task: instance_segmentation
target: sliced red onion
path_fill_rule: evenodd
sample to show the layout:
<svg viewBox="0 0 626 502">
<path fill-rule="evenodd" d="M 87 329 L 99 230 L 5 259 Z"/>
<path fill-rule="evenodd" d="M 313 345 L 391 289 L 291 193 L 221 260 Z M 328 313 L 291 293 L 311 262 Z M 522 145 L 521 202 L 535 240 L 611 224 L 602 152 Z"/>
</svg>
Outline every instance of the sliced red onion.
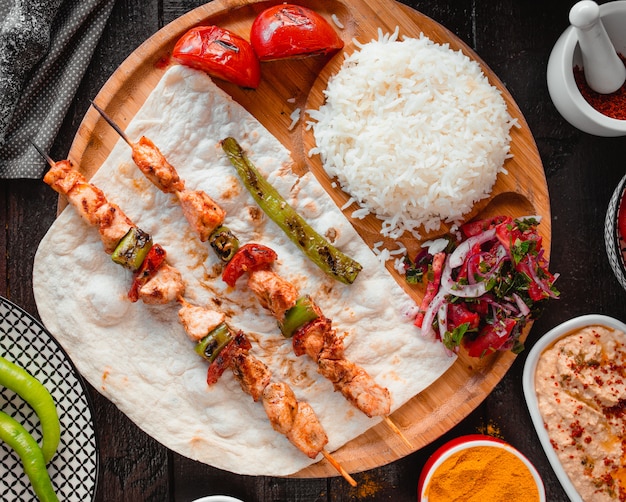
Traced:
<svg viewBox="0 0 626 502">
<path fill-rule="evenodd" d="M 472 282 L 466 285 L 462 285 L 456 282 L 452 278 L 452 271 L 454 267 L 452 265 L 452 256 L 447 258 L 441 278 L 441 286 L 447 293 L 458 297 L 467 298 L 476 298 L 481 296 L 486 293 L 489 279 L 498 273 L 502 265 L 508 254 L 504 247 L 501 244 L 496 251 L 497 262 L 492 268 L 489 273 L 483 275 L 483 280 L 478 282 Z M 465 251 L 465 257 L 469 251 L 470 248 Z M 478 242 L 474 240 L 474 245 Z M 484 232 L 482 235 L 488 232 Z"/>
<path fill-rule="evenodd" d="M 449 257 L 450 267 L 454 269 L 462 265 L 464 262 L 469 251 L 477 244 L 481 244 L 495 238 L 496 233 L 496 229 L 492 228 L 475 236 L 473 236 L 464 241 L 453 251 Z"/>
<path fill-rule="evenodd" d="M 445 301 L 446 292 L 440 290 L 430 303 L 425 313 L 424 318 L 422 322 L 422 335 L 429 338 L 435 338 L 435 333 L 432 326 L 435 316 L 441 306 Z"/>
<path fill-rule="evenodd" d="M 463 298 L 476 298 L 481 296 L 487 292 L 488 281 L 483 281 L 472 284 L 464 285 L 460 285 L 452 280 L 449 276 L 445 277 L 442 274 L 441 288 L 448 294 Z"/>
<path fill-rule="evenodd" d="M 532 280 L 539 286 L 541 290 L 545 292 L 549 297 L 556 298 L 557 296 L 538 276 L 530 256 L 527 256 L 528 262 L 528 268 L 532 276 Z"/>
<path fill-rule="evenodd" d="M 484 301 L 492 306 L 496 309 L 510 313 L 516 312 L 519 310 L 513 304 L 505 302 L 499 302 L 490 297 L 485 297 Z"/>
<path fill-rule="evenodd" d="M 448 310 L 448 305 L 446 301 L 442 302 L 442 303 L 437 311 L 437 315 L 439 331 L 440 338 L 443 342 L 448 326 L 447 316 Z"/>
<path fill-rule="evenodd" d="M 528 316 L 530 313 L 530 309 L 527 305 L 517 293 L 513 293 L 513 297 L 519 309 L 520 314 L 523 316 Z"/>
</svg>

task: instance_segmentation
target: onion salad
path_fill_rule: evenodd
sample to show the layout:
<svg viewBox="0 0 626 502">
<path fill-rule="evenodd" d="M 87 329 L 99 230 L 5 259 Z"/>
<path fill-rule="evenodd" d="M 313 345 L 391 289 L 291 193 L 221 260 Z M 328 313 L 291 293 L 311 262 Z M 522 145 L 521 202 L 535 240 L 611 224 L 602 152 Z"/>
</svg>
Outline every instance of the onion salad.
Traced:
<svg viewBox="0 0 626 502">
<path fill-rule="evenodd" d="M 528 322 L 537 318 L 548 300 L 558 298 L 560 294 L 553 285 L 559 275 L 549 273 L 541 236 L 536 231 L 541 219 L 537 215 L 514 219 L 505 215 L 466 223 L 460 227 L 457 237 L 449 236 L 424 243 L 421 251 L 413 261 L 407 256 L 404 263 L 406 280 L 410 283 L 426 282 L 426 291 L 414 321 L 424 336 L 439 339 L 449 351 L 458 352 L 462 346 L 471 357 L 482 357 L 497 351 L 510 350 L 517 354 L 525 348 L 519 338 Z"/>
</svg>

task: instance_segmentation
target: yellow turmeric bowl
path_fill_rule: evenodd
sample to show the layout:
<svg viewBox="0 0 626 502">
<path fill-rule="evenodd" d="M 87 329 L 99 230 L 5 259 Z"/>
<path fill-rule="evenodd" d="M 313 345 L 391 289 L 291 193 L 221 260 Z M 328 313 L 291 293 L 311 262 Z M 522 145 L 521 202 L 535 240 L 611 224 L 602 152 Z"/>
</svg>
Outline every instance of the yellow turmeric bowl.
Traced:
<svg viewBox="0 0 626 502">
<path fill-rule="evenodd" d="M 534 467 L 524 455 L 507 443 L 491 436 L 477 434 L 460 437 L 447 443 L 441 447 L 429 458 L 422 471 L 418 486 L 418 501 L 423 502 L 447 502 L 451 500 L 462 502 L 545 502 L 545 492 L 542 480 Z"/>
</svg>

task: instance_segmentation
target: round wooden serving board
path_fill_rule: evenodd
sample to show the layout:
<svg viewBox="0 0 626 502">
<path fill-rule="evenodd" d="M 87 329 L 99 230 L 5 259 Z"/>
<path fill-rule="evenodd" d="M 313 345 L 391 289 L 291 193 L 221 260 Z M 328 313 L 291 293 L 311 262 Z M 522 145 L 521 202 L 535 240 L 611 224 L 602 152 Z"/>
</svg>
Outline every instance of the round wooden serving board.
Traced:
<svg viewBox="0 0 626 502">
<path fill-rule="evenodd" d="M 521 126 L 512 130 L 511 158 L 505 164 L 507 173 L 499 176 L 491 196 L 478 204 L 469 217 L 507 214 L 515 217 L 531 214 L 543 216 L 539 230 L 549 251 L 551 227 L 548 191 L 540 156 L 529 128 L 517 105 L 498 78 L 471 49 L 447 29 L 420 13 L 392 0 L 304 0 L 296 2 L 312 8 L 331 21 L 334 14 L 343 26 L 339 31 L 348 53 L 355 51 L 354 38 L 362 43 L 378 38 L 378 29 L 390 34 L 399 26 L 401 36 L 416 37 L 423 33 L 435 42 L 448 45 L 454 50 L 460 50 L 480 64 L 491 83 L 501 91 L 512 115 Z M 313 58 L 262 63 L 262 82 L 257 90 L 245 90 L 224 82 L 215 82 L 249 111 L 291 152 L 298 170 L 311 169 L 340 207 L 347 199 L 347 195 L 333 188 L 317 157 L 309 158 L 307 152 L 313 145 L 312 135 L 301 122 L 298 127 L 290 128 L 292 112 L 297 108 L 304 110 L 320 106 L 328 77 L 339 69 L 345 55 L 340 53 L 331 58 Z M 250 27 L 257 14 L 275 2 L 251 0 L 215 0 L 177 19 L 155 34 L 132 53 L 107 82 L 94 100 L 124 129 L 153 89 L 169 65 L 171 51 L 178 38 L 194 25 L 213 24 L 227 28 L 248 39 Z M 462 354 L 451 368 L 431 386 L 394 413 L 391 418 L 401 429 L 416 450 L 435 440 L 468 415 L 488 395 L 510 367 L 515 357 L 512 353 L 499 353 L 481 360 L 471 359 Z M 364 471 L 401 458 L 412 451 L 382 422 L 332 454 L 350 472 Z M 94 109 L 89 109 L 72 144 L 69 158 L 89 177 L 99 169 L 119 138 Z M 377 221 L 373 218 L 352 222 L 369 246 L 380 239 Z M 336 470 L 324 460 L 297 473 L 295 477 L 325 477 L 338 475 Z M 424 292 L 418 287 L 410 287 L 390 266 L 390 271 L 418 304 Z M 413 239 L 404 239 L 407 249 L 417 249 L 420 244 Z"/>
</svg>

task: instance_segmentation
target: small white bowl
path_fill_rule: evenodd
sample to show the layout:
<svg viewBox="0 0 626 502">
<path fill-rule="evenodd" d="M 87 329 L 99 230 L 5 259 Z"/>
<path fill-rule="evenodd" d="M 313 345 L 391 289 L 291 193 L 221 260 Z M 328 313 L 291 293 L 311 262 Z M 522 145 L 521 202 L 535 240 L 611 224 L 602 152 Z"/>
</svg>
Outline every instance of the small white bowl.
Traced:
<svg viewBox="0 0 626 502">
<path fill-rule="evenodd" d="M 547 84 L 552 101 L 559 112 L 570 124 L 579 129 L 590 134 L 606 137 L 626 136 L 626 120 L 613 119 L 599 112 L 586 101 L 580 92 L 575 81 L 573 67 L 584 67 L 575 26 L 570 26 L 563 33 L 554 46 L 549 58 L 547 69 Z M 626 1 L 607 2 L 599 6 L 601 20 L 616 51 L 626 56 Z"/>
<path fill-rule="evenodd" d="M 212 495 L 210 496 L 206 496 L 199 499 L 194 500 L 193 502 L 244 502 L 239 499 L 233 497 L 222 495 Z"/>
<path fill-rule="evenodd" d="M 626 324 L 608 316 L 593 314 L 589 314 L 571 319 L 557 326 L 542 336 L 529 353 L 524 368 L 522 381 L 525 399 L 536 431 L 546 455 L 555 473 L 571 502 L 583 502 L 581 497 L 570 480 L 550 442 L 548 434 L 544 426 L 544 421 L 539 410 L 537 397 L 535 389 L 535 374 L 538 362 L 542 353 L 559 339 L 575 331 L 588 326 L 604 326 L 626 332 Z"/>
<path fill-rule="evenodd" d="M 621 286 L 626 290 L 626 236 L 621 236 L 618 227 L 618 216 L 621 204 L 626 204 L 626 176 L 624 176 L 616 188 L 610 200 L 606 214 L 604 231 L 605 245 L 610 265 Z"/>
<path fill-rule="evenodd" d="M 427 490 L 433 476 L 437 470 L 448 458 L 457 453 L 464 450 L 476 447 L 492 447 L 502 449 L 516 456 L 527 467 L 537 486 L 540 502 L 546 502 L 544 485 L 536 469 L 524 455 L 512 446 L 504 441 L 491 436 L 480 434 L 471 434 L 456 438 L 448 442 L 436 450 L 429 458 L 421 472 L 418 484 L 418 502 L 429 502 Z"/>
</svg>

